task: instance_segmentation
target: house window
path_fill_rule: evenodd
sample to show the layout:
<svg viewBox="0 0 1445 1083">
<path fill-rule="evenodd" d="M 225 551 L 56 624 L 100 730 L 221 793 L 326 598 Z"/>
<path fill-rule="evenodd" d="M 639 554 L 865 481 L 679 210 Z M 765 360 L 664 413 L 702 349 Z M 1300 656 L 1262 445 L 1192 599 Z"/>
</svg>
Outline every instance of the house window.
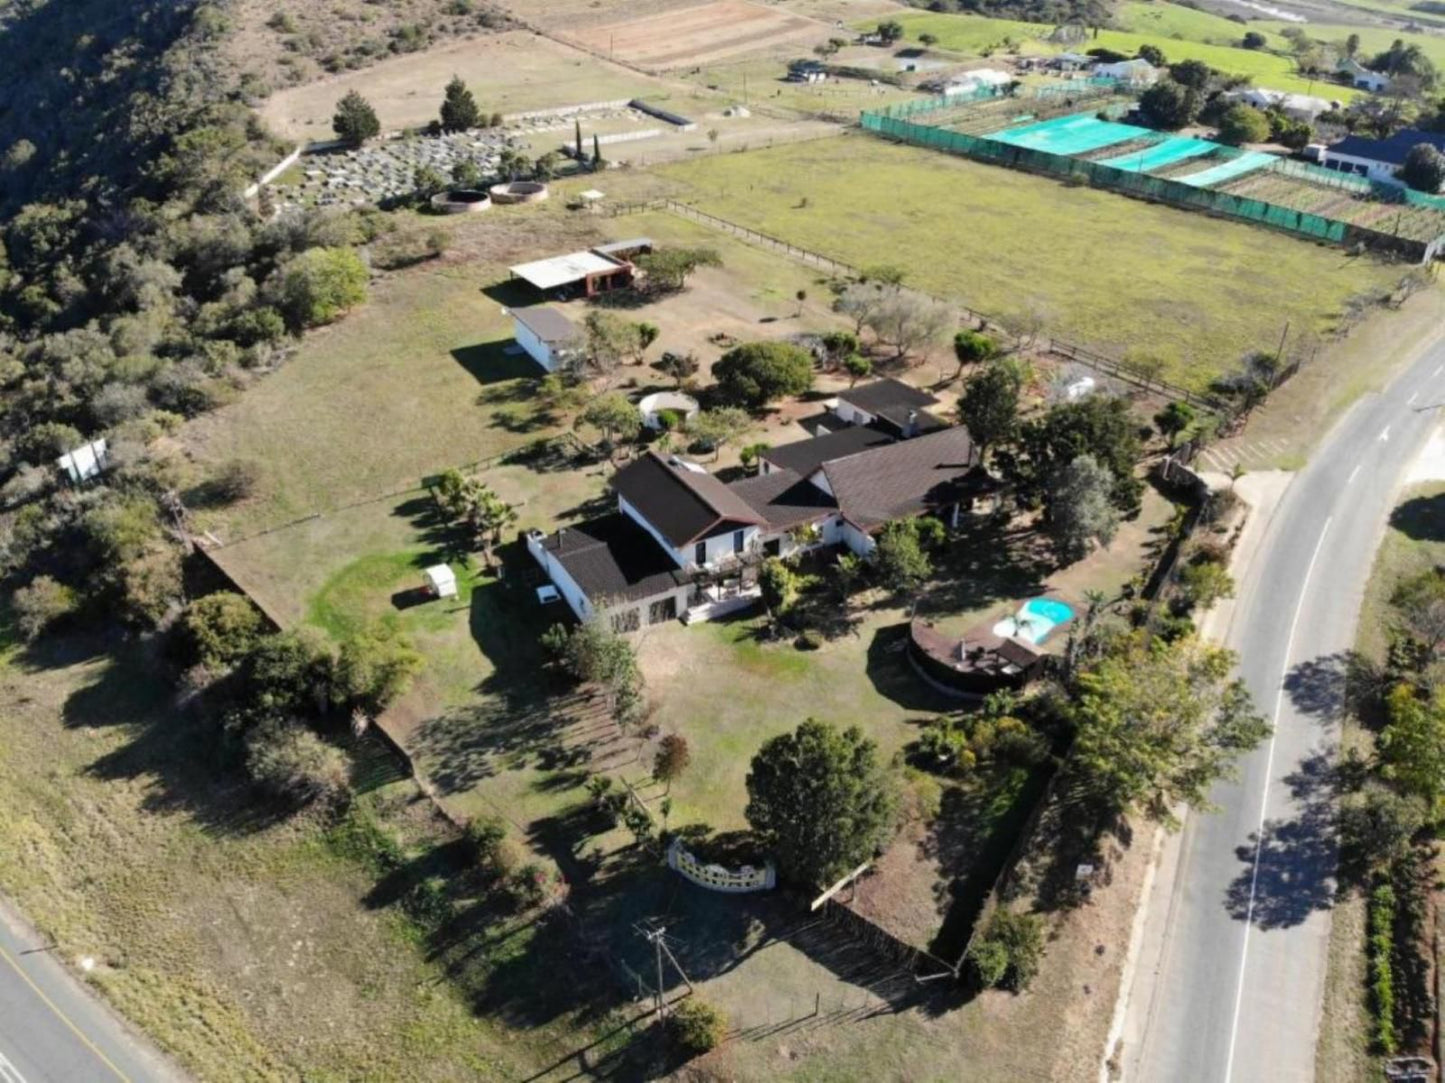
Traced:
<svg viewBox="0 0 1445 1083">
<path fill-rule="evenodd" d="M 733 550 L 734 554 L 742 554 L 744 550 L 744 530 L 738 530 L 733 533 Z"/>
<path fill-rule="evenodd" d="M 677 600 L 675 595 L 649 604 L 648 624 L 655 624 L 677 619 Z"/>
<path fill-rule="evenodd" d="M 695 545 L 694 562 L 699 565 L 706 565 L 707 555 L 707 546 L 705 541 L 700 541 Z"/>
</svg>

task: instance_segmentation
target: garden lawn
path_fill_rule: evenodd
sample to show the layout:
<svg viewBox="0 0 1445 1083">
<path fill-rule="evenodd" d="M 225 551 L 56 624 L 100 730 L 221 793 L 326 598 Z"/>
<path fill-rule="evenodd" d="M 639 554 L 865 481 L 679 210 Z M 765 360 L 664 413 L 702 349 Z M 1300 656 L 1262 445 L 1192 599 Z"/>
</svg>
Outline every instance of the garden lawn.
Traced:
<svg viewBox="0 0 1445 1083">
<path fill-rule="evenodd" d="M 892 262 L 909 270 L 909 283 L 991 315 L 1017 320 L 1035 314 L 1049 333 L 1106 351 L 1156 356 L 1166 361 L 1165 376 L 1201 388 L 1251 350 L 1272 348 L 1284 323 L 1320 330 L 1331 326 L 1347 296 L 1395 283 L 1402 269 L 1257 227 L 1187 212 L 863 136 L 850 136 L 675 165 L 662 171 L 691 203 L 722 217 L 858 266 Z"/>
</svg>

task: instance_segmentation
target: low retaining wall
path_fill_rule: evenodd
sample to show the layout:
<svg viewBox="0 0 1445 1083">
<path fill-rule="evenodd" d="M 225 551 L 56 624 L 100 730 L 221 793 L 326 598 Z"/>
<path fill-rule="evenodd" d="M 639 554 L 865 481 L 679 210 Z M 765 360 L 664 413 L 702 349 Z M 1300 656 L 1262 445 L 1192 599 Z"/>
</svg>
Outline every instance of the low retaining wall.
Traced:
<svg viewBox="0 0 1445 1083">
<path fill-rule="evenodd" d="M 444 214 L 459 214 L 483 212 L 491 208 L 492 203 L 487 193 L 478 191 L 459 192 L 439 193 L 431 198 L 430 204 L 433 209 Z"/>
<path fill-rule="evenodd" d="M 539 182 L 516 181 L 493 185 L 489 190 L 491 202 L 500 205 L 540 202 L 549 198 L 548 186 Z"/>
<path fill-rule="evenodd" d="M 607 101 L 601 101 L 504 114 L 503 118 L 504 122 L 509 122 L 570 116 L 606 110 L 627 108 L 632 105 L 631 99 L 618 99 Z"/>
<path fill-rule="evenodd" d="M 716 864 L 705 864 L 684 848 L 679 839 L 674 839 L 667 852 L 667 863 L 669 867 L 693 883 L 710 890 L 726 893 L 750 893 L 773 889 L 776 885 L 776 871 L 771 861 L 761 869 L 746 865 L 734 872 Z"/>
<path fill-rule="evenodd" d="M 260 177 L 258 181 L 244 189 L 243 194 L 246 199 L 257 197 L 261 188 L 270 183 L 283 172 L 298 161 L 307 148 L 304 144 L 298 144 L 289 154 Z"/>
<path fill-rule="evenodd" d="M 595 142 L 601 146 L 605 146 L 660 137 L 663 133 L 660 129 L 650 128 L 595 136 Z M 569 156 L 576 157 L 578 152 L 576 144 L 569 139 L 562 144 L 563 151 Z M 583 152 L 593 141 L 584 136 L 583 143 Z"/>
</svg>

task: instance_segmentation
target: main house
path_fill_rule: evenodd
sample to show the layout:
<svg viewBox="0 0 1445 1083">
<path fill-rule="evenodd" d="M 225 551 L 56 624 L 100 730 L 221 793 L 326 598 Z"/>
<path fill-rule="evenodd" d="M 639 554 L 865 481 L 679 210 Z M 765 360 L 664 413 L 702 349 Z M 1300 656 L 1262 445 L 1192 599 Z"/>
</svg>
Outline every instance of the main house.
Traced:
<svg viewBox="0 0 1445 1083">
<path fill-rule="evenodd" d="M 966 428 L 944 426 L 906 439 L 881 427 L 855 423 L 761 453 L 757 474 L 727 484 L 692 463 L 649 451 L 614 475 L 615 512 L 546 536 L 537 530 L 528 535 L 527 548 L 579 620 L 605 613 L 615 630 L 626 631 L 672 619 L 706 619 L 751 603 L 758 594 L 745 572 L 766 557 L 837 544 L 865 557 L 873 551 L 876 533 L 890 521 L 930 513 L 955 526 L 977 497 L 993 489 Z"/>
</svg>

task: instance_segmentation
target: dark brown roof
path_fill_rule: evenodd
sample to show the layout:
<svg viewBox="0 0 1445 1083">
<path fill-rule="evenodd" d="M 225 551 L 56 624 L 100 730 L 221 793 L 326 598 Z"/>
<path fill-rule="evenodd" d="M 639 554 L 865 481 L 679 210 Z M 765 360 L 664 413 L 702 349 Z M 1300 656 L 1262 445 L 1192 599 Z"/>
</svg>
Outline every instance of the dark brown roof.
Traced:
<svg viewBox="0 0 1445 1083">
<path fill-rule="evenodd" d="M 679 548 L 715 532 L 721 524 L 729 522 L 763 526 L 764 518 L 724 484 L 710 474 L 696 473 L 671 465 L 654 451 L 649 452 L 620 471 L 612 480 L 615 490 L 672 545 Z"/>
<path fill-rule="evenodd" d="M 870 448 L 883 446 L 893 442 L 892 437 L 866 426 L 850 425 L 830 433 L 768 449 L 760 457 L 777 467 L 794 472 L 805 477 L 827 461 L 852 455 Z"/>
<path fill-rule="evenodd" d="M 562 529 L 544 539 L 542 545 L 564 568 L 594 605 L 644 598 L 669 591 L 687 582 L 687 577 L 666 552 L 644 529 L 623 513 L 614 514 Z"/>
<path fill-rule="evenodd" d="M 770 531 L 781 531 L 820 519 L 837 510 L 836 503 L 825 493 L 796 473 L 790 470 L 775 470 L 769 474 L 754 476 L 731 484 L 729 488 L 764 518 Z"/>
<path fill-rule="evenodd" d="M 845 519 L 867 531 L 892 520 L 944 508 L 990 483 L 987 475 L 979 465 L 977 453 L 966 428 L 955 427 L 823 463 L 822 470 Z"/>
<path fill-rule="evenodd" d="M 939 400 L 934 396 L 894 378 L 883 378 L 843 391 L 837 396 L 840 401 L 848 403 L 870 414 L 892 417 L 896 412 L 906 415 L 908 409 L 922 410 L 927 407 L 937 405 Z"/>
</svg>

